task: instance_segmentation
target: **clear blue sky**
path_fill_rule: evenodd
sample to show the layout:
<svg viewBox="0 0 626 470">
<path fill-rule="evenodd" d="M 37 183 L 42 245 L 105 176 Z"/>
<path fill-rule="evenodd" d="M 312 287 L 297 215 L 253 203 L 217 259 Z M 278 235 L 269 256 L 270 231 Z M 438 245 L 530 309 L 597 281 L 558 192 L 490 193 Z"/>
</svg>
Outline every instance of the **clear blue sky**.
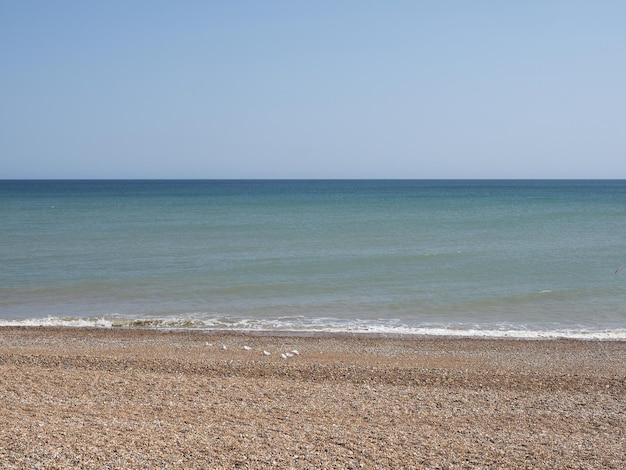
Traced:
<svg viewBox="0 0 626 470">
<path fill-rule="evenodd" d="M 626 1 L 614 1 L 310 1 L 74 1 L 0 0 L 0 178 L 626 178 Z"/>
</svg>

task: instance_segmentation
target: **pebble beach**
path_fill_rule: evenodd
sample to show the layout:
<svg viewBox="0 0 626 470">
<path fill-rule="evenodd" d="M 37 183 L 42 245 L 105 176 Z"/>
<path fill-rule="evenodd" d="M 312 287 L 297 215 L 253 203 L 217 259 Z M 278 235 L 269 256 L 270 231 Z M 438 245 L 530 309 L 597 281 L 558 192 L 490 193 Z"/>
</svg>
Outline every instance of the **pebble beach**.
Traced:
<svg viewBox="0 0 626 470">
<path fill-rule="evenodd" d="M 256 333 L 36 327 L 0 327 L 0 460 L 2 468 L 92 468 L 96 469 L 263 468 L 313 469 L 330 468 L 412 469 L 439 468 L 623 468 L 626 457 L 626 343 L 621 341 L 529 340 L 334 334 Z"/>
</svg>

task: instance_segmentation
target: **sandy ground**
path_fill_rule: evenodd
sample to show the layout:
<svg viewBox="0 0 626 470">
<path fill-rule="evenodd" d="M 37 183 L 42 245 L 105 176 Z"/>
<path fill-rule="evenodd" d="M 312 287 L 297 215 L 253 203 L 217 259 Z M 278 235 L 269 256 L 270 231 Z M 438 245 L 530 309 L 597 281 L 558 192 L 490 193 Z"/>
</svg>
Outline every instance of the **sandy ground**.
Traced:
<svg viewBox="0 0 626 470">
<path fill-rule="evenodd" d="M 4 328 L 0 328 L 0 468 L 199 468 L 393 468 L 624 468 L 626 461 L 626 342 L 546 340 L 540 341 L 352 336 L 255 335 L 112 329 Z"/>
</svg>

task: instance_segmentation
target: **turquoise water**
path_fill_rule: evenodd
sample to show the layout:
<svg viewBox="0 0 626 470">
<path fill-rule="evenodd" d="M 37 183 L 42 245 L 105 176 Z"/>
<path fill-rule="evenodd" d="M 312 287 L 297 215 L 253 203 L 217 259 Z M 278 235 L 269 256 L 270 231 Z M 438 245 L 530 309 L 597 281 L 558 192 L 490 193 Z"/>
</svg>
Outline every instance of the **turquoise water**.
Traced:
<svg viewBox="0 0 626 470">
<path fill-rule="evenodd" d="M 515 336 L 557 336 L 626 338 L 626 270 L 615 273 L 626 260 L 626 181 L 393 181 L 0 181 L 0 217 L 3 237 L 0 247 L 0 324 L 53 324 L 177 328 L 383 332 Z"/>
</svg>

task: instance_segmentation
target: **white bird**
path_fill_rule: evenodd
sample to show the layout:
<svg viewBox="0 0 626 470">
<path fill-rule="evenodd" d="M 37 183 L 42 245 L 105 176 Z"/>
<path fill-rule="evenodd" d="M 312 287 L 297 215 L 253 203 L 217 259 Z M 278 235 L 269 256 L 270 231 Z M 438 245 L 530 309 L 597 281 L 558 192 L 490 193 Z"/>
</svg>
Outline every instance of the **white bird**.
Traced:
<svg viewBox="0 0 626 470">
<path fill-rule="evenodd" d="M 299 355 L 300 354 L 298 350 L 295 349 L 290 352 L 295 355 Z"/>
<path fill-rule="evenodd" d="M 251 347 L 250 347 L 246 345 L 247 346 L 243 346 L 243 349 L 247 351 L 251 350 Z"/>
<path fill-rule="evenodd" d="M 280 358 L 287 359 L 287 355 L 283 353 L 279 356 L 282 357 Z"/>
<path fill-rule="evenodd" d="M 226 345 L 222 345 L 221 349 L 224 350 L 228 349 L 227 348 Z"/>
<path fill-rule="evenodd" d="M 267 356 L 271 355 L 271 353 L 265 350 L 263 351 L 263 355 Z"/>
</svg>

